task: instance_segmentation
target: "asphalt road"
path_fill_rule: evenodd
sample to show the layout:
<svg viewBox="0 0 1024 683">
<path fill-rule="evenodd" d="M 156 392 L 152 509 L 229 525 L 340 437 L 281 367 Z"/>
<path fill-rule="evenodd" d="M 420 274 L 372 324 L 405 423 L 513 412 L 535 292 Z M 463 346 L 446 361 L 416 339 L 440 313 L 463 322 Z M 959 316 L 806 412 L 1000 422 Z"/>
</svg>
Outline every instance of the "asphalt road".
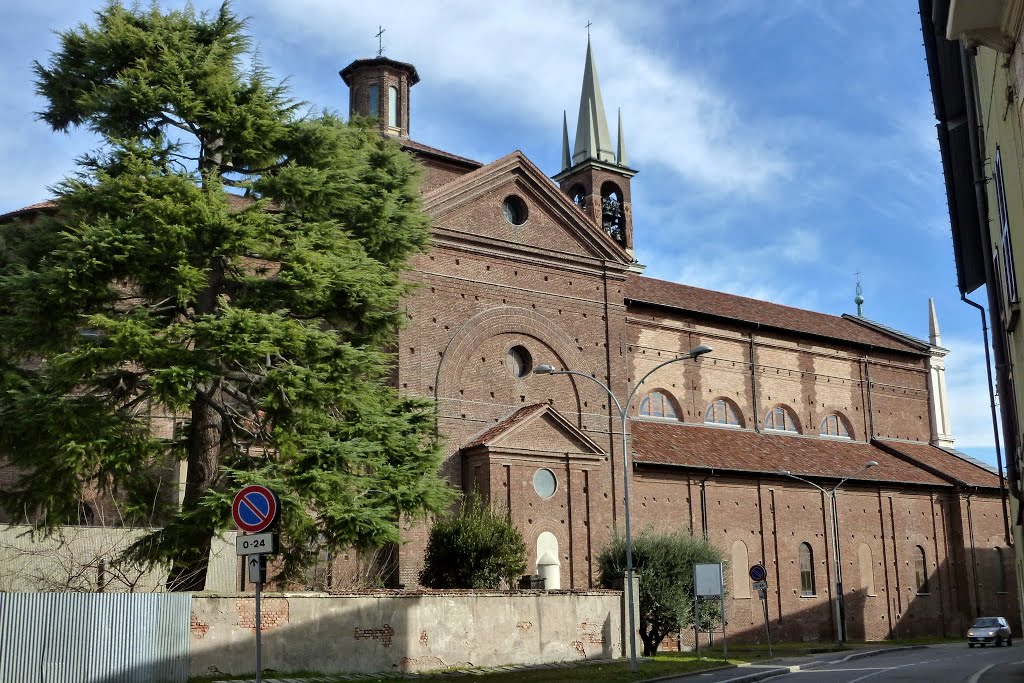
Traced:
<svg viewBox="0 0 1024 683">
<path fill-rule="evenodd" d="M 783 660 L 775 668 L 771 664 L 731 669 L 674 679 L 680 683 L 744 683 L 756 680 L 767 680 L 773 683 L 858 683 L 907 682 L 916 681 L 930 683 L 983 683 L 1024 682 L 1024 648 L 1019 644 L 1009 647 L 968 648 L 965 642 L 883 652 L 871 656 L 847 655 L 807 658 L 791 662 Z M 791 672 L 782 667 L 799 667 Z"/>
</svg>

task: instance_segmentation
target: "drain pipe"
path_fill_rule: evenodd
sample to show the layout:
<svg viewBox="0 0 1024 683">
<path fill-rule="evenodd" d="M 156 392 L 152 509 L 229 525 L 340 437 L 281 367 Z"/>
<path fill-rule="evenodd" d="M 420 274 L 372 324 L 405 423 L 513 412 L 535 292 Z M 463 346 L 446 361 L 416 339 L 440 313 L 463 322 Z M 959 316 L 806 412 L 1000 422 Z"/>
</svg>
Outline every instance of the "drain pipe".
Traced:
<svg viewBox="0 0 1024 683">
<path fill-rule="evenodd" d="M 996 405 L 991 365 L 987 323 L 985 309 L 979 304 L 967 298 L 966 294 L 961 294 L 961 300 L 979 311 L 981 317 L 986 366 L 987 382 L 990 399 L 990 406 L 999 480 L 1005 541 L 1008 547 L 1013 547 L 1014 541 L 1009 524 L 1009 514 L 1007 500 L 1007 490 L 1004 478 Z"/>
<path fill-rule="evenodd" d="M 700 482 L 700 505 L 702 517 L 702 534 L 704 542 L 708 540 L 707 506 L 706 505 L 706 482 L 710 475 L 706 475 Z"/>
<path fill-rule="evenodd" d="M 980 600 L 979 585 L 978 568 L 975 543 L 973 525 L 973 520 L 971 499 L 974 492 L 967 492 L 967 503 L 968 521 L 973 572 L 973 584 L 974 588 L 976 616 L 980 617 L 982 613 Z"/>
</svg>

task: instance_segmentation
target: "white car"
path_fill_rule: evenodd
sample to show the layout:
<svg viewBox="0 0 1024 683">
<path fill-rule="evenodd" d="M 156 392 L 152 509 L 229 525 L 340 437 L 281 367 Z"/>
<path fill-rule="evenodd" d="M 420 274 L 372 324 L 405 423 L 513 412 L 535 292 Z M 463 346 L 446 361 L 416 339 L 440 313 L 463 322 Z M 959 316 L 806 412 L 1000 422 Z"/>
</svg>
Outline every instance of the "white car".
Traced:
<svg viewBox="0 0 1024 683">
<path fill-rule="evenodd" d="M 978 617 L 970 628 L 967 635 L 969 648 L 973 648 L 976 644 L 982 646 L 989 644 L 993 644 L 998 647 L 1004 644 L 1008 646 L 1012 645 L 1012 635 L 1007 620 L 1003 617 Z"/>
</svg>

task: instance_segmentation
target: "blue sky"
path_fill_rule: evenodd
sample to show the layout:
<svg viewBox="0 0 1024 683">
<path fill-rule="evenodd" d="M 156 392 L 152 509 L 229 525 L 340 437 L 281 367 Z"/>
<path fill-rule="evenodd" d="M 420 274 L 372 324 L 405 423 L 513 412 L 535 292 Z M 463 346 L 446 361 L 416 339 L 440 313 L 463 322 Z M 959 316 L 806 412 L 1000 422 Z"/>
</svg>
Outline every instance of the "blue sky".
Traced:
<svg viewBox="0 0 1024 683">
<path fill-rule="evenodd" d="M 562 111 L 567 111 L 573 137 L 589 22 L 603 96 L 613 130 L 616 108 L 622 109 L 630 165 L 641 171 L 632 184 L 636 248 L 647 275 L 834 314 L 854 313 L 855 272 L 862 272 L 866 317 L 927 339 L 927 300 L 934 296 L 947 357 L 947 373 L 957 447 L 994 463 L 979 314 L 959 300 L 942 178 L 916 1 L 876 4 L 865 1 L 745 0 L 570 3 L 550 0 L 497 3 L 466 1 L 366 3 L 331 0 L 245 0 L 234 7 L 247 17 L 262 60 L 276 77 L 288 77 L 297 98 L 347 114 L 347 91 L 337 72 L 352 60 L 377 54 L 377 26 L 383 24 L 385 55 L 415 64 L 423 80 L 412 90 L 412 138 L 487 163 L 519 148 L 549 175 L 560 171 Z M 74 157 L 97 144 L 88 133 L 53 134 L 32 115 L 43 106 L 34 93 L 30 64 L 58 46 L 53 32 L 89 19 L 100 3 L 51 0 L 9 6 L 0 33 L 0 154 L 9 168 L 0 190 L 0 212 L 46 199 L 48 187 L 72 169 Z M 196 8 L 214 8 L 216 3 L 196 0 Z"/>
</svg>

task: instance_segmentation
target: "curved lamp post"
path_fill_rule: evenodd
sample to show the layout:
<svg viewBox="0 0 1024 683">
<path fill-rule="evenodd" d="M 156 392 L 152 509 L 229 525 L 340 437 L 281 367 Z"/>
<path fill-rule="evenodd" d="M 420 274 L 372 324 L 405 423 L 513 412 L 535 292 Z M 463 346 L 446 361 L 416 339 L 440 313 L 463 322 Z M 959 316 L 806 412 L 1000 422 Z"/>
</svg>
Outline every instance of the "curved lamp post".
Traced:
<svg viewBox="0 0 1024 683">
<path fill-rule="evenodd" d="M 620 418 L 622 447 L 624 517 L 627 569 L 626 587 L 630 637 L 629 638 L 631 671 L 637 672 L 636 637 L 636 628 L 634 610 L 632 544 L 630 518 L 629 480 L 629 455 L 627 429 L 628 409 L 639 388 L 652 373 L 668 364 L 698 357 L 712 351 L 711 347 L 702 344 L 693 348 L 684 355 L 662 362 L 649 371 L 636 383 L 625 401 L 620 403 L 610 388 L 605 384 L 591 375 L 571 370 L 556 370 L 552 365 L 539 365 L 533 370 L 534 374 L 549 375 L 575 375 L 591 381 L 603 388 L 614 404 Z"/>
<path fill-rule="evenodd" d="M 840 545 L 838 535 L 838 518 L 836 506 L 836 492 L 847 480 L 868 469 L 877 466 L 877 462 L 872 460 L 867 462 L 855 472 L 846 476 L 837 484 L 830 489 L 826 489 L 809 480 L 794 474 L 787 470 L 780 470 L 778 474 L 798 480 L 813 486 L 826 496 L 829 504 L 829 516 L 832 530 L 833 553 L 835 581 L 834 610 L 836 629 L 836 641 L 841 644 L 846 641 L 845 624 L 845 614 L 842 608 L 843 598 L 842 570 L 841 566 Z"/>
</svg>

